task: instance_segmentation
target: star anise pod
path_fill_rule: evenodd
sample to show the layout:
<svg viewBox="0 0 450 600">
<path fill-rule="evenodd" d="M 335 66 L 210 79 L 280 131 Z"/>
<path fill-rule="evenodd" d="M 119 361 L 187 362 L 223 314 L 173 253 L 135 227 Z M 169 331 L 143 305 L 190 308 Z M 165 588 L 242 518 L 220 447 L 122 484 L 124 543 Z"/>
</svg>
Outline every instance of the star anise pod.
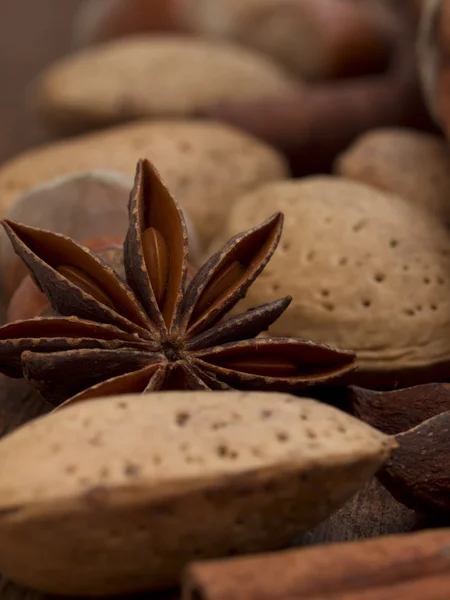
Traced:
<svg viewBox="0 0 450 600">
<path fill-rule="evenodd" d="M 0 371 L 12 377 L 24 377 L 53 405 L 114 394 L 147 392 L 162 389 L 226 390 L 231 388 L 246 389 L 285 390 L 323 382 L 346 372 L 353 367 L 354 355 L 312 342 L 287 338 L 255 338 L 278 318 L 291 302 L 290 296 L 222 320 L 242 297 L 270 259 L 280 239 L 283 216 L 279 212 L 254 229 L 236 236 L 206 262 L 187 285 L 188 247 L 186 228 L 182 212 L 148 161 L 140 161 L 129 203 L 130 223 L 124 246 L 125 282 L 95 254 L 65 236 L 6 220 L 2 223 L 17 253 L 26 264 L 39 288 L 45 293 L 59 316 L 19 321 L 0 327 Z"/>
</svg>

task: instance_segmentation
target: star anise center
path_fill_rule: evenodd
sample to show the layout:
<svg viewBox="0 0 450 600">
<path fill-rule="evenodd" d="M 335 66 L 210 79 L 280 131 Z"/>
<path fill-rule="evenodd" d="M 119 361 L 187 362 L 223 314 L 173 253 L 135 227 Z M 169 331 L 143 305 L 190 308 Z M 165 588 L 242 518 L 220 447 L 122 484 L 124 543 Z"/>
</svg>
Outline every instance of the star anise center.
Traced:
<svg viewBox="0 0 450 600">
<path fill-rule="evenodd" d="M 162 342 L 161 347 L 163 352 L 169 363 L 177 362 L 183 359 L 182 351 L 184 346 L 181 339 L 177 338 L 178 339 L 169 339 Z"/>
</svg>

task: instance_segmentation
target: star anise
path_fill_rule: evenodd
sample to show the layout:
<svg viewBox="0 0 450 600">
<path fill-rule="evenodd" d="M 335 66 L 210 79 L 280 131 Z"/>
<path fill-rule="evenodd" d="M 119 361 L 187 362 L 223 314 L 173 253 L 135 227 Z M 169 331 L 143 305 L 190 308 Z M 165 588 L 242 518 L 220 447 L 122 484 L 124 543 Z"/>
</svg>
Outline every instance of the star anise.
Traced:
<svg viewBox="0 0 450 600">
<path fill-rule="evenodd" d="M 203 265 L 187 286 L 188 240 L 182 211 L 162 183 L 156 171 L 148 161 L 140 161 L 129 203 L 130 223 L 124 246 L 125 282 L 95 254 L 65 236 L 6 220 L 2 223 L 17 253 L 27 265 L 37 285 L 47 296 L 59 316 L 19 321 L 0 327 L 0 371 L 12 377 L 24 377 L 53 405 L 115 394 L 147 392 L 162 389 L 224 390 L 229 388 L 275 390 L 291 389 L 326 381 L 348 371 L 354 364 L 353 354 L 308 341 L 286 338 L 255 338 L 280 316 L 290 303 L 290 297 L 277 300 L 224 320 L 225 316 L 243 296 L 270 259 L 280 239 L 283 217 L 279 212 L 256 228 L 235 237 Z"/>
</svg>

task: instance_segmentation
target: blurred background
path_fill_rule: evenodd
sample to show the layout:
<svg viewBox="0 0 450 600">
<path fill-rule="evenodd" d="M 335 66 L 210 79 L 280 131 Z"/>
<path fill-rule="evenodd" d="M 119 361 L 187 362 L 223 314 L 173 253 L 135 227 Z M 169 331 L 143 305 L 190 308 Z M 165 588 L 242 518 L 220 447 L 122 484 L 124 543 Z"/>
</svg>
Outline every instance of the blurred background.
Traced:
<svg viewBox="0 0 450 600">
<path fill-rule="evenodd" d="M 225 106 L 202 106 L 202 111 L 210 116 L 231 122 L 277 146 L 298 164 L 312 148 L 314 156 L 303 171 L 324 170 L 336 153 L 344 147 L 361 131 L 380 125 L 404 125 L 427 129 L 431 128 L 415 79 L 416 66 L 415 59 L 416 22 L 422 2 L 417 0 L 281 0 L 279 4 L 265 0 L 227 1 L 213 0 L 194 2 L 187 0 L 113 0 L 14 0 L 0 5 L 0 163 L 26 148 L 56 137 L 54 129 L 43 126 L 42 114 L 30 108 L 31 83 L 42 70 L 59 58 L 83 46 L 91 46 L 106 40 L 131 34 L 161 30 L 176 30 L 196 36 L 227 40 L 267 55 L 300 81 L 311 83 L 307 90 L 286 95 L 282 101 L 273 102 L 270 95 L 254 99 L 258 104 L 234 102 Z M 361 112 L 348 122 L 347 115 L 328 109 L 336 100 L 329 92 L 341 94 L 344 110 Z M 338 139 L 328 141 L 324 150 L 319 149 L 322 144 L 321 128 Z M 367 77 L 372 88 L 345 87 L 349 82 L 361 84 Z M 340 87 L 321 89 L 331 81 L 338 82 Z M 391 75 L 388 87 L 380 76 Z M 371 102 L 370 111 L 363 105 Z"/>
<path fill-rule="evenodd" d="M 26 98 L 26 92 L 29 84 L 43 67 L 70 50 L 72 43 L 72 31 L 75 15 L 83 0 L 14 0 L 1 2 L 0 11 L 0 163 L 27 147 L 44 141 L 50 137 L 31 110 Z"/>
</svg>

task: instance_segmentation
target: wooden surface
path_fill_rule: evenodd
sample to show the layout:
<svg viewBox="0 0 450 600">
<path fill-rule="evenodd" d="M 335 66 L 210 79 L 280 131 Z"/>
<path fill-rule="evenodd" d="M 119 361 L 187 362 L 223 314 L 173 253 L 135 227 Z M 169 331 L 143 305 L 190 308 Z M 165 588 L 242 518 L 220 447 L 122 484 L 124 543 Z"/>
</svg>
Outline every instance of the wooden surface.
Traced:
<svg viewBox="0 0 450 600">
<path fill-rule="evenodd" d="M 27 91 L 31 82 L 41 69 L 56 58 L 70 51 L 71 43 L 71 29 L 74 13 L 83 0 L 0 0 L 0 164 L 13 155 L 31 146 L 49 139 L 27 106 Z"/>
</svg>

